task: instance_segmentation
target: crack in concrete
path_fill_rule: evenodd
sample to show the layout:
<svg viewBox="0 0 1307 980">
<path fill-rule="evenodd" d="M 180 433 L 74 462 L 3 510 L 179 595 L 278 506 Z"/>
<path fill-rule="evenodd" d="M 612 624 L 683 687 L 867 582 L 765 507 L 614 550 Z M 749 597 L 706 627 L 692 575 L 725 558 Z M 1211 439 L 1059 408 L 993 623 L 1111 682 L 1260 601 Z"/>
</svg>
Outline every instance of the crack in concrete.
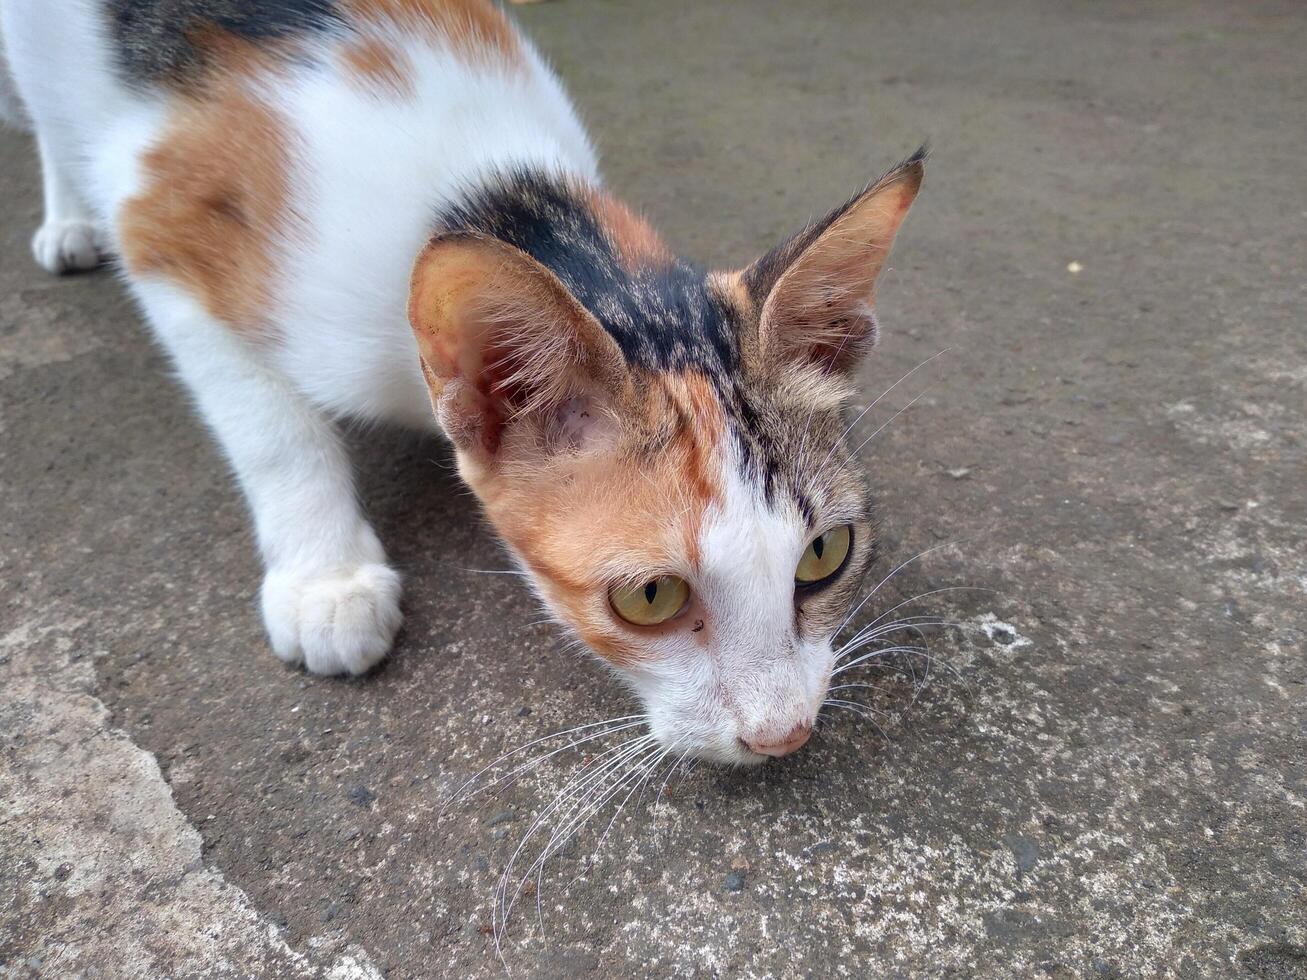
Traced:
<svg viewBox="0 0 1307 980">
<path fill-rule="evenodd" d="M 168 976 L 247 977 L 252 975 L 337 980 L 379 980 L 381 975 L 362 948 L 295 950 L 244 893 L 203 861 L 201 833 L 180 813 L 156 759 L 113 726 L 107 707 L 92 694 L 96 678 L 89 658 L 70 659 L 74 622 L 46 625 L 30 620 L 0 636 L 3 688 L 0 697 L 0 737 L 7 748 L 0 757 L 0 867 L 7 868 L 2 911 L 6 929 L 0 941 L 0 976 Z"/>
</svg>

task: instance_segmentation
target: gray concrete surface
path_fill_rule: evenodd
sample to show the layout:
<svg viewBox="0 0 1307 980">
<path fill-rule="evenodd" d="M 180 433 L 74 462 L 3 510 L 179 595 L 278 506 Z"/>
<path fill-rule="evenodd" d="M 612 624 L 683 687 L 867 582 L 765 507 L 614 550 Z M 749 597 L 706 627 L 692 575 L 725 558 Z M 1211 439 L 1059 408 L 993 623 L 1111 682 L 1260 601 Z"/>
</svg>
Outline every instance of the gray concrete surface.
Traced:
<svg viewBox="0 0 1307 980">
<path fill-rule="evenodd" d="M 593 830 L 557 859 L 535 907 L 513 919 L 503 945 L 515 976 L 570 976 L 1307 976 L 1307 587 L 1305 462 L 1307 247 L 1307 13 L 1299 4 L 949 3 L 632 3 L 567 0 L 519 11 L 578 97 L 604 150 L 611 179 L 701 260 L 738 263 L 930 137 L 936 153 L 881 297 L 885 344 L 863 375 L 868 399 L 939 348 L 953 347 L 868 416 L 868 435 L 913 394 L 926 396 L 877 438 L 865 457 L 886 515 L 885 571 L 921 550 L 957 540 L 897 575 L 874 614 L 917 592 L 963 584 L 1003 593 L 941 593 L 923 604 L 971 628 L 932 640 L 936 675 L 915 705 L 906 682 L 889 682 L 867 702 L 892 716 L 884 734 L 845 713 L 794 759 L 745 774 L 698 769 L 661 801 L 632 800 L 601 847 Z M 504 566 L 437 442 L 395 432 L 357 436 L 366 503 L 409 580 L 407 629 L 389 666 L 361 682 L 316 679 L 282 668 L 266 651 L 253 603 L 258 576 L 242 506 L 222 463 L 110 273 L 48 280 L 27 259 L 27 238 L 38 217 L 37 176 L 25 137 L 3 134 L 0 155 L 0 976 L 499 976 L 488 910 L 498 872 L 570 766 L 545 764 L 532 780 L 441 814 L 449 791 L 504 749 L 546 732 L 623 713 L 628 702 L 604 672 L 563 648 L 517 581 L 464 570 Z"/>
</svg>

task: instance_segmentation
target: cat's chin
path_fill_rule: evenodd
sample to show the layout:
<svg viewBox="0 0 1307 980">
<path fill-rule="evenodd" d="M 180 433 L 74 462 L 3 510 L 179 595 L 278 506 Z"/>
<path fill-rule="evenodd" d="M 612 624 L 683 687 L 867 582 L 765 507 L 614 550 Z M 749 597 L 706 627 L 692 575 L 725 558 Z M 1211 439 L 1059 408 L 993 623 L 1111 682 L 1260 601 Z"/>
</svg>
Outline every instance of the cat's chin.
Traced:
<svg viewBox="0 0 1307 980">
<path fill-rule="evenodd" d="M 700 742 L 689 746 L 688 751 L 686 737 L 673 731 L 664 734 L 655 730 L 654 734 L 662 748 L 672 757 L 684 756 L 685 760 L 694 760 L 730 768 L 752 768 L 769 761 L 769 756 L 752 751 L 740 740 L 736 738 Z"/>
</svg>

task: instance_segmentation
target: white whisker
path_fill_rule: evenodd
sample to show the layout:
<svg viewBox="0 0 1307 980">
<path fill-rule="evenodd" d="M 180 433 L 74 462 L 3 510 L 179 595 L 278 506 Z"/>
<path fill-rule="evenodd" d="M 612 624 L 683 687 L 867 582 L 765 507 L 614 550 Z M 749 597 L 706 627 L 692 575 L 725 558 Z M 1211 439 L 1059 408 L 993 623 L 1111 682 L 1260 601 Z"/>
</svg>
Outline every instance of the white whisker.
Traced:
<svg viewBox="0 0 1307 980">
<path fill-rule="evenodd" d="M 660 858 L 662 853 L 661 840 L 659 805 L 672 775 L 680 768 L 684 766 L 691 749 L 687 748 L 670 766 L 665 777 L 653 802 L 654 822 L 654 846 L 655 852 Z M 682 784 L 692 768 L 693 764 L 683 771 L 678 787 Z"/>
<path fill-rule="evenodd" d="M 830 687 L 827 693 L 853 689 L 867 689 L 881 694 L 884 690 L 880 686 L 866 683 L 848 683 Z"/>
<path fill-rule="evenodd" d="M 528 760 L 504 775 L 477 789 L 465 797 L 463 803 L 499 786 L 510 785 L 519 778 L 555 756 L 574 749 L 589 742 L 640 726 L 644 722 L 633 722 L 629 724 L 591 734 L 571 742 L 564 746 Z"/>
<path fill-rule="evenodd" d="M 871 715 L 866 712 L 865 706 L 855 702 L 839 699 L 828 699 L 823 702 L 823 706 L 827 705 L 847 709 L 858 715 L 872 725 L 886 742 L 891 742 L 892 740 Z"/>
<path fill-rule="evenodd" d="M 924 640 L 924 630 L 928 628 L 955 626 L 962 628 L 962 624 L 946 620 L 932 619 L 928 617 L 902 619 L 875 629 L 864 628 L 839 647 L 835 652 L 838 659 L 867 644 L 884 640 L 885 637 L 902 632 L 911 632 Z"/>
<path fill-rule="evenodd" d="M 537 893 L 542 882 L 544 865 L 553 856 L 561 851 L 585 823 L 614 796 L 642 764 L 646 753 L 657 750 L 652 736 L 645 736 L 629 749 L 610 760 L 602 773 L 586 782 L 584 794 L 576 798 L 560 825 L 556 826 L 544 848 L 528 868 L 512 897 L 506 901 L 509 871 L 515 862 L 511 860 L 503 878 L 504 887 L 501 891 L 501 905 L 502 925 L 506 929 L 508 920 L 528 880 L 535 874 L 538 880 Z M 531 837 L 523 838 L 523 845 Z"/>
<path fill-rule="evenodd" d="M 920 369 L 945 353 L 949 352 L 952 348 L 945 348 L 925 359 L 911 369 L 890 386 L 876 398 L 853 419 L 840 434 L 817 469 L 822 470 L 834 452 L 862 418 L 900 384 Z M 856 452 L 849 455 L 857 455 Z"/>
<path fill-rule="evenodd" d="M 886 610 L 868 625 L 874 625 L 884 618 L 903 606 L 935 595 L 958 591 L 973 591 L 990 593 L 995 595 L 999 594 L 997 590 L 984 587 L 968 586 L 952 586 L 939 588 L 923 592 L 903 600 Z"/>
<path fill-rule="evenodd" d="M 872 651 L 842 665 L 830 674 L 833 678 L 870 660 L 896 653 L 908 653 L 925 654 L 925 649 L 920 647 L 902 646 L 896 646 Z"/>
<path fill-rule="evenodd" d="M 505 933 L 512 909 L 526 880 L 530 878 L 536 864 L 535 860 L 510 901 L 508 891 L 514 868 L 523 851 L 541 828 L 572 799 L 578 802 L 568 809 L 568 821 L 580 804 L 589 797 L 593 787 L 607 785 L 608 777 L 615 771 L 620 771 L 629 760 L 647 749 L 654 742 L 653 735 L 643 735 L 623 742 L 586 761 L 574 771 L 574 775 L 537 816 L 521 839 L 500 876 L 492 902 L 492 923 L 497 951 L 503 960 L 501 937 Z M 545 854 L 556 846 L 560 838 L 556 829 L 545 849 Z"/>
<path fill-rule="evenodd" d="M 927 392 L 922 392 L 913 398 L 906 404 L 896 412 L 853 450 L 850 456 L 855 457 L 879 434 L 899 417 L 907 411 L 921 399 Z"/>
<path fill-rule="evenodd" d="M 672 749 L 665 749 L 653 756 L 653 760 L 646 765 L 642 762 L 644 775 L 638 780 L 615 810 L 603 833 L 596 842 L 595 848 L 596 852 L 600 849 L 611 831 L 613 826 L 632 796 L 639 789 L 644 785 L 648 775 L 663 761 Z"/>
<path fill-rule="evenodd" d="M 644 714 L 637 714 L 580 725 L 561 731 L 538 737 L 500 756 L 480 769 L 458 787 L 447 802 L 442 807 L 442 813 L 457 803 L 466 801 L 461 799 L 461 794 L 487 772 L 510 758 L 544 742 L 603 726 L 614 726 L 572 742 L 562 748 L 540 757 L 535 761 L 539 762 L 590 740 L 630 728 L 645 722 Z"/>
<path fill-rule="evenodd" d="M 846 617 L 835 632 L 837 634 L 842 631 L 868 601 L 891 579 L 909 565 L 932 553 L 961 543 L 964 539 L 946 542 L 921 552 L 902 562 L 889 573 L 862 599 Z"/>
</svg>

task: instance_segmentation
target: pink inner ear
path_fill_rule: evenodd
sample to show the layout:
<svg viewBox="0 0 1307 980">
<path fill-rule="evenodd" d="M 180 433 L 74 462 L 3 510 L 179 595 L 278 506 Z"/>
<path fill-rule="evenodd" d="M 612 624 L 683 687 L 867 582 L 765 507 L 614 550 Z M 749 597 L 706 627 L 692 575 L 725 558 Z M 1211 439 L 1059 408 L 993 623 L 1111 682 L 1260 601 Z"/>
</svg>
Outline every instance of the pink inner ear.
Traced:
<svg viewBox="0 0 1307 980">
<path fill-rule="evenodd" d="M 493 455 L 499 448 L 502 419 L 492 405 L 474 385 L 462 378 L 455 378 L 443 384 L 439 398 L 433 404 L 442 429 L 457 446 L 466 449 L 476 446 Z"/>
<path fill-rule="evenodd" d="M 492 456 L 501 452 L 508 430 L 518 423 L 529 427 L 531 438 L 513 443 L 523 448 L 539 439 L 563 447 L 586 448 L 612 423 L 598 407 L 629 383 L 629 375 L 618 345 L 554 274 L 530 257 L 502 242 L 472 235 L 433 238 L 418 258 L 412 278 L 409 314 L 433 402 L 443 428 L 460 448 Z"/>
<path fill-rule="evenodd" d="M 585 451 L 596 447 L 608 441 L 614 433 L 613 422 L 588 395 L 577 395 L 563 401 L 554 411 L 551 434 L 560 448 L 573 451 Z"/>
<path fill-rule="evenodd" d="M 839 279 L 826 269 L 801 269 L 790 281 L 783 281 L 768 308 L 769 324 L 777 350 L 784 356 L 813 364 L 828 372 L 846 371 L 875 344 L 877 325 L 872 303 L 874 283 L 856 266 Z"/>
</svg>

